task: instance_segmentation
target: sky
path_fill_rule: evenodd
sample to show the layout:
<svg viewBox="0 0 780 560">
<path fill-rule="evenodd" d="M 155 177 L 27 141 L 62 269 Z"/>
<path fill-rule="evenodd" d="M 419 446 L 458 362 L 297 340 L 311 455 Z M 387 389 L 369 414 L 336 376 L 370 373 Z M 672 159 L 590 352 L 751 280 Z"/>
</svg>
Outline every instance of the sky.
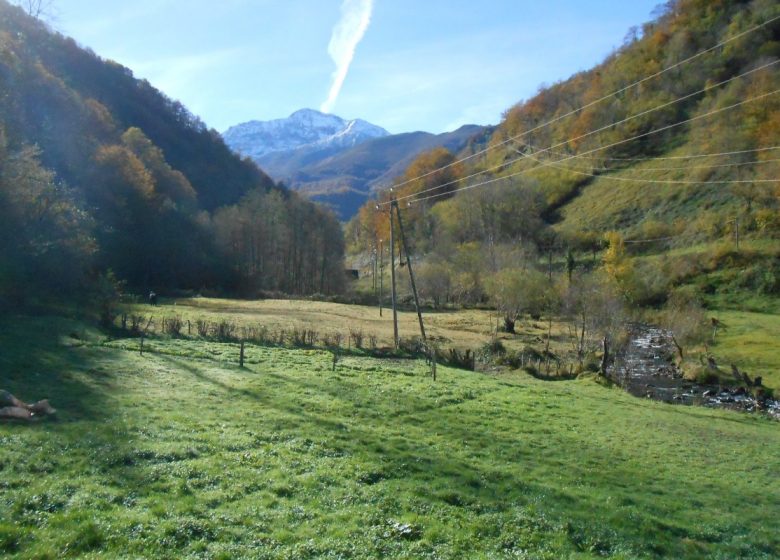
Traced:
<svg viewBox="0 0 780 560">
<path fill-rule="evenodd" d="M 597 64 L 622 43 L 630 27 L 647 22 L 659 0 L 305 0 L 52 0 L 50 23 L 57 30 L 100 55 L 129 67 L 137 78 L 145 78 L 170 97 L 180 101 L 209 126 L 219 131 L 246 121 L 282 118 L 303 107 L 323 110 L 348 119 L 361 118 L 395 133 L 421 130 L 437 133 L 453 130 L 464 124 L 498 124 L 505 109 L 531 96 L 544 84 L 554 83 Z"/>
</svg>

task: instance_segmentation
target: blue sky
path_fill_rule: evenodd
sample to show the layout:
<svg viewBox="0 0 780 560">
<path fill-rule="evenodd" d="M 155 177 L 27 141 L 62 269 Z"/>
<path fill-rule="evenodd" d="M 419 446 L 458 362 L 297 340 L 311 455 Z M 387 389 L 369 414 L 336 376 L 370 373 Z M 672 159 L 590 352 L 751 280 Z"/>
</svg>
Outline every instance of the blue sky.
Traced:
<svg viewBox="0 0 780 560">
<path fill-rule="evenodd" d="M 179 100 L 219 132 L 232 125 L 252 119 L 266 120 L 284 117 L 301 108 L 325 108 L 345 118 L 362 118 L 396 133 L 420 130 L 439 133 L 467 123 L 497 124 L 506 108 L 533 95 L 541 84 L 562 80 L 601 61 L 612 49 L 620 45 L 629 28 L 647 22 L 659 0 L 485 0 L 219 0 L 109 0 L 54 0 L 53 27 L 104 57 L 120 62 L 173 98 Z M 341 65 L 341 87 L 334 87 L 334 74 Z"/>
</svg>

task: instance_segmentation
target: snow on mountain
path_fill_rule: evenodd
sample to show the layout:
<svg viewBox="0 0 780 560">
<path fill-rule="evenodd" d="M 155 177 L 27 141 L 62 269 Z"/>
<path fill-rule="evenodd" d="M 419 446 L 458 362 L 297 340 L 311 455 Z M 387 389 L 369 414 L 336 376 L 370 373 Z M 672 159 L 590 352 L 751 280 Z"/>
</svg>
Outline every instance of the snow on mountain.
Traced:
<svg viewBox="0 0 780 560">
<path fill-rule="evenodd" d="M 295 112 L 287 118 L 268 121 L 251 121 L 231 127 L 222 135 L 226 143 L 235 151 L 256 160 L 267 154 L 295 150 L 305 147 L 315 149 L 344 149 L 352 147 L 370 139 L 383 137 L 390 135 L 387 131 L 363 120 L 357 119 L 348 121 L 334 115 L 326 114 L 310 109 L 303 109 Z"/>
</svg>

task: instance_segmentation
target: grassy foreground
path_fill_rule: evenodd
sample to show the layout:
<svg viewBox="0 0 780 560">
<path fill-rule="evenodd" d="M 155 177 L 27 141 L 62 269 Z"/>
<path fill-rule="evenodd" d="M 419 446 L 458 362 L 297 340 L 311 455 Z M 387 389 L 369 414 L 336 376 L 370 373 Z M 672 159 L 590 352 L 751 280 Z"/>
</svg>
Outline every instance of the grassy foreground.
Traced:
<svg viewBox="0 0 780 560">
<path fill-rule="evenodd" d="M 246 368 L 238 369 L 236 345 L 192 340 L 149 340 L 152 354 L 138 355 L 138 340 L 109 340 L 80 323 L 60 318 L 0 318 L 0 373 L 3 387 L 28 400 L 48 396 L 60 411 L 58 420 L 34 425 L 0 423 L 0 554 L 10 558 L 102 557 L 207 558 L 776 558 L 780 549 L 780 425 L 760 417 L 642 401 L 589 381 L 545 382 L 525 377 L 492 377 L 439 367 L 439 381 L 432 383 L 423 362 L 347 357 L 332 371 L 327 351 L 248 347 Z"/>
</svg>

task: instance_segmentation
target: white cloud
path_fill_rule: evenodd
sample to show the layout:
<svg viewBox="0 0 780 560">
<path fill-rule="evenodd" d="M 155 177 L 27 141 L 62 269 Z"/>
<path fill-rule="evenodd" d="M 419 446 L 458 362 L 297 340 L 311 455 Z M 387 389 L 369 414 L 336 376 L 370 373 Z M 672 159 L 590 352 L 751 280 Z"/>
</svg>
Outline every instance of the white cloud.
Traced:
<svg viewBox="0 0 780 560">
<path fill-rule="evenodd" d="M 334 28 L 331 37 L 328 47 L 328 53 L 336 65 L 336 69 L 332 76 L 332 82 L 328 97 L 321 107 L 321 111 L 329 113 L 335 104 L 347 75 L 354 56 L 357 45 L 363 37 L 369 25 L 373 6 L 373 0 L 344 0 L 341 7 L 341 18 Z"/>
</svg>

